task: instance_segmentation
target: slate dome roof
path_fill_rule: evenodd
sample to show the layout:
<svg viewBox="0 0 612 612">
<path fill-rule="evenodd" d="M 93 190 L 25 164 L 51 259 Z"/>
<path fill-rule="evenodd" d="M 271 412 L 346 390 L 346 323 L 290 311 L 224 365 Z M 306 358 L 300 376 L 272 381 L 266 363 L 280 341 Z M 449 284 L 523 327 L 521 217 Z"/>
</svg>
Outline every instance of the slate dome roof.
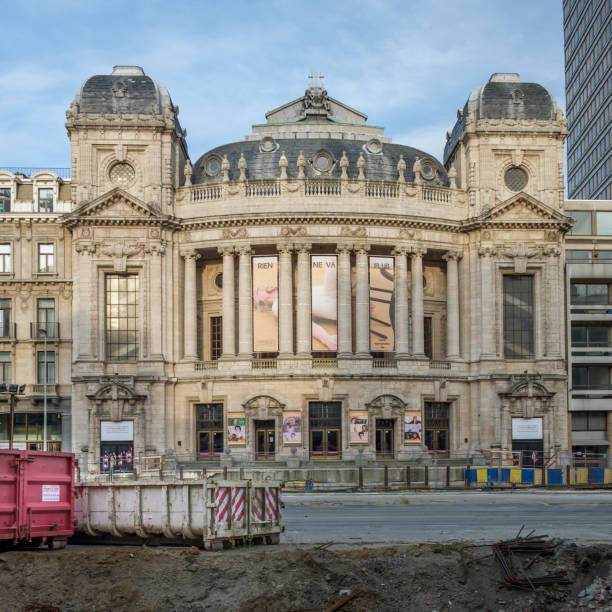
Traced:
<svg viewBox="0 0 612 612">
<path fill-rule="evenodd" d="M 489 81 L 473 90 L 468 99 L 462 111 L 458 111 L 458 117 L 450 137 L 447 141 L 444 152 L 445 162 L 453 150 L 464 128 L 468 114 L 473 111 L 476 120 L 486 119 L 505 120 L 534 120 L 549 121 L 558 119 L 559 108 L 550 92 L 543 86 L 537 83 L 521 82 L 519 73 L 495 73 L 490 77 Z"/>
<path fill-rule="evenodd" d="M 235 181 L 239 176 L 238 163 L 242 153 L 247 163 L 246 177 L 251 180 L 262 179 L 277 179 L 280 175 L 279 159 L 284 151 L 288 162 L 287 173 L 289 180 L 298 176 L 297 160 L 301 151 L 305 159 L 304 175 L 308 178 L 328 178 L 339 179 L 341 175 L 340 159 L 345 151 L 349 163 L 347 171 L 349 179 L 358 178 L 357 160 L 362 153 L 366 163 L 364 173 L 367 180 L 398 181 L 397 165 L 402 155 L 406 165 L 404 176 L 407 182 L 415 181 L 412 167 L 418 155 L 424 166 L 428 166 L 430 179 L 425 182 L 435 185 L 448 186 L 449 182 L 446 171 L 440 162 L 427 153 L 408 146 L 381 142 L 376 139 L 367 141 L 317 138 L 275 139 L 269 137 L 261 140 L 242 141 L 220 146 L 204 154 L 195 162 L 192 182 L 196 184 L 221 182 L 222 177 L 221 164 L 225 155 L 230 163 L 229 178 Z"/>
<path fill-rule="evenodd" d="M 167 88 L 161 83 L 146 75 L 143 69 L 137 66 L 115 66 L 111 75 L 96 75 L 89 78 L 82 85 L 75 98 L 80 113 L 91 113 L 162 114 L 165 106 L 172 103 Z"/>
</svg>

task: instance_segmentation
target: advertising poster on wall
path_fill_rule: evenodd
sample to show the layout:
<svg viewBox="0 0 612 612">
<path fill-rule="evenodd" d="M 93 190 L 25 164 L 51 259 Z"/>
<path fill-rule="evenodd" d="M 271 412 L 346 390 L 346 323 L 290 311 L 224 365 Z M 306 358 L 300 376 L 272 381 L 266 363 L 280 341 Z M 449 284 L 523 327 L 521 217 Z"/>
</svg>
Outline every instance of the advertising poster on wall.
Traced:
<svg viewBox="0 0 612 612">
<path fill-rule="evenodd" d="M 283 418 L 282 429 L 283 442 L 285 445 L 296 444 L 301 444 L 302 440 L 302 415 L 300 411 L 287 411 L 282 413 L 282 420 Z"/>
<path fill-rule="evenodd" d="M 369 433 L 368 411 L 350 411 L 349 414 L 350 425 L 349 438 L 351 444 L 361 444 L 359 443 L 367 444 L 369 439 L 368 435 Z"/>
<path fill-rule="evenodd" d="M 246 442 L 246 422 L 245 413 L 229 413 L 227 419 L 228 445 L 244 445 Z"/>
<path fill-rule="evenodd" d="M 311 256 L 312 309 L 312 351 L 337 351 L 337 256 Z"/>
<path fill-rule="evenodd" d="M 394 293 L 394 257 L 369 257 L 370 295 L 370 351 L 389 352 L 394 351 L 394 310 L 395 306 Z"/>
<path fill-rule="evenodd" d="M 404 444 L 422 444 L 422 416 L 420 411 L 404 412 Z"/>
<path fill-rule="evenodd" d="M 253 308 L 253 346 L 255 352 L 278 352 L 278 256 L 257 256 L 252 258 Z"/>
</svg>

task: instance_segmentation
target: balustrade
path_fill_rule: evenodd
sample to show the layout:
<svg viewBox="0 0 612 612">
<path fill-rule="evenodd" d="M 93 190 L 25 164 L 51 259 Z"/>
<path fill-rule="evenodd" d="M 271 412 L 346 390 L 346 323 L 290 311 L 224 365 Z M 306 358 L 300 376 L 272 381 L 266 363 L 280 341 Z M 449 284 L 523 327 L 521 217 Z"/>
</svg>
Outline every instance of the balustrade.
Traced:
<svg viewBox="0 0 612 612">
<path fill-rule="evenodd" d="M 275 197 L 281 195 L 281 187 L 279 182 L 255 182 L 251 183 L 248 183 L 246 187 L 246 197 Z"/>
</svg>

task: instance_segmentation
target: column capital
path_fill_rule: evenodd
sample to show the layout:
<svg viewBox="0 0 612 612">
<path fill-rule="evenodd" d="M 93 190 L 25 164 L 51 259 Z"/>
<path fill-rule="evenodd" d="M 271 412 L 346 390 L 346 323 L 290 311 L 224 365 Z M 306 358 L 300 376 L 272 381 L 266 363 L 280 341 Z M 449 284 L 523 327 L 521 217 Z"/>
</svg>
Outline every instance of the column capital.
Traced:
<svg viewBox="0 0 612 612">
<path fill-rule="evenodd" d="M 561 248 L 557 245 L 548 245 L 542 248 L 542 253 L 545 257 L 552 258 L 558 258 L 561 254 Z"/>
<path fill-rule="evenodd" d="M 353 248 L 358 255 L 367 255 L 367 254 L 370 250 L 370 245 L 364 244 L 355 244 Z"/>
<path fill-rule="evenodd" d="M 281 244 L 277 245 L 277 251 L 281 254 L 290 254 L 292 253 L 294 249 L 294 245 L 290 243 L 288 244 Z"/>
<path fill-rule="evenodd" d="M 197 249 L 189 249 L 181 251 L 181 256 L 182 256 L 187 260 L 192 260 L 190 259 L 196 260 L 200 258 L 201 256 Z"/>
<path fill-rule="evenodd" d="M 341 245 L 337 245 L 336 250 L 337 254 L 350 254 L 353 249 L 353 245 L 347 245 L 343 244 Z"/>
<path fill-rule="evenodd" d="M 217 248 L 218 255 L 219 254 L 224 256 L 229 255 L 234 255 L 235 251 L 235 250 L 234 246 L 222 246 Z"/>
<path fill-rule="evenodd" d="M 392 255 L 399 256 L 405 256 L 411 253 L 411 248 L 407 246 L 397 246 L 391 251 Z"/>
<path fill-rule="evenodd" d="M 253 252 L 251 245 L 246 244 L 248 245 L 240 245 L 236 246 L 235 250 L 238 255 L 242 256 L 247 255 L 251 255 Z"/>
<path fill-rule="evenodd" d="M 448 251 L 448 252 L 442 255 L 442 259 L 447 262 L 451 260 L 453 261 L 457 261 L 463 257 L 463 253 L 458 251 Z"/>
<path fill-rule="evenodd" d="M 413 259 L 419 257 L 417 258 L 422 258 L 427 252 L 427 247 L 417 245 L 411 247 L 410 252 L 411 250 L 411 255 Z"/>
<path fill-rule="evenodd" d="M 312 243 L 296 243 L 294 246 L 296 251 L 301 254 L 305 253 L 307 254 L 311 251 L 312 247 Z"/>
<path fill-rule="evenodd" d="M 497 253 L 497 249 L 493 246 L 481 246 L 478 250 L 478 255 L 481 257 L 492 257 L 496 255 Z"/>
</svg>

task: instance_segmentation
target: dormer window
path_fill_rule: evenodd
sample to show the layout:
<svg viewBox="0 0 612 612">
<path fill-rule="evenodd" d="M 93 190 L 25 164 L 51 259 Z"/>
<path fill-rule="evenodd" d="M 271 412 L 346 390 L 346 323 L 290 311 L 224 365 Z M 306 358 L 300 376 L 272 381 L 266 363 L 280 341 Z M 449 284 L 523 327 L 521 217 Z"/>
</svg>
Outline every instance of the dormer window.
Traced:
<svg viewBox="0 0 612 612">
<path fill-rule="evenodd" d="M 39 202 L 39 212 L 49 213 L 53 212 L 53 188 L 41 188 L 38 190 Z"/>
<path fill-rule="evenodd" d="M 11 190 L 4 188 L 0 188 L 0 212 L 10 212 L 11 196 Z"/>
</svg>

